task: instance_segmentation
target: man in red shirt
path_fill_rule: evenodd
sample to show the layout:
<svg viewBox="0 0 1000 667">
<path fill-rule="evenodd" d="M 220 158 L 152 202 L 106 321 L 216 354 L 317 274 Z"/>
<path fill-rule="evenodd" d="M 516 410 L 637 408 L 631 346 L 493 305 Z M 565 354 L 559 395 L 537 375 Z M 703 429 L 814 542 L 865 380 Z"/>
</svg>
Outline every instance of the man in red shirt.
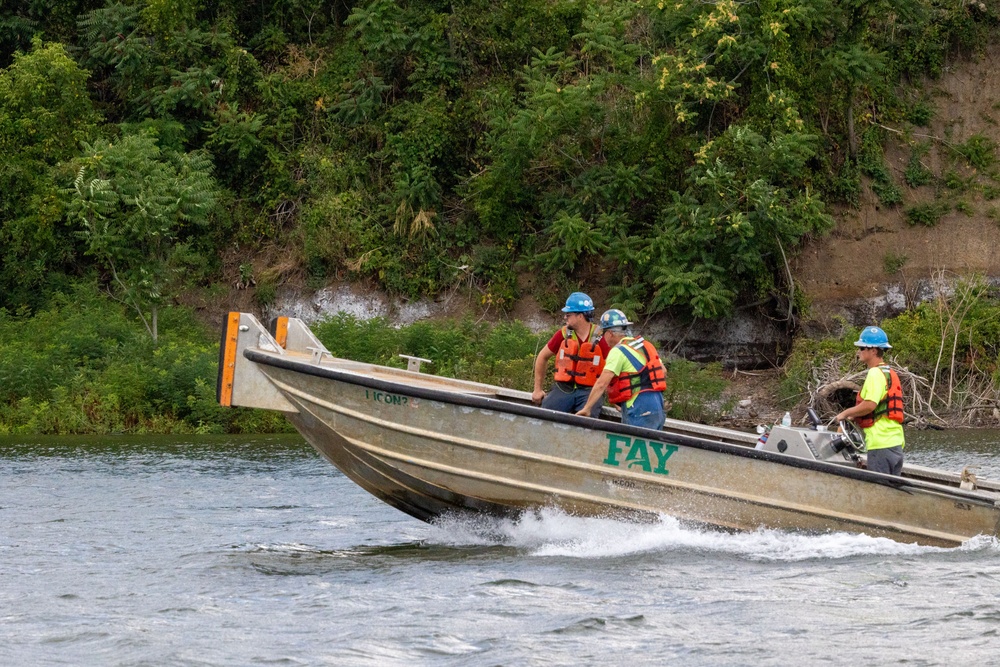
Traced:
<svg viewBox="0 0 1000 667">
<path fill-rule="evenodd" d="M 594 305 L 592 299 L 582 292 L 573 292 L 567 299 L 563 312 L 566 324 L 554 334 L 548 343 L 537 355 L 534 366 L 534 388 L 532 399 L 535 404 L 545 408 L 575 414 L 585 405 L 595 382 L 600 375 L 610 348 L 599 332 L 598 326 L 593 323 Z M 554 385 L 547 395 L 543 389 L 543 384 L 547 370 L 548 360 L 555 357 Z M 604 401 L 595 404 L 590 415 L 597 417 Z"/>
</svg>

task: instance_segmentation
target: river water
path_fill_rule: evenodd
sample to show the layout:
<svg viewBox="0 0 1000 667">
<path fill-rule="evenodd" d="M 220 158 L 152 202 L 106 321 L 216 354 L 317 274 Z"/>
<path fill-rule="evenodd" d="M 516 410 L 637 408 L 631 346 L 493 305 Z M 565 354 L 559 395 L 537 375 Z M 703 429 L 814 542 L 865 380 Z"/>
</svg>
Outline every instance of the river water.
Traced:
<svg viewBox="0 0 1000 667">
<path fill-rule="evenodd" d="M 887 664 L 940 665 L 1000 663 L 1000 545 L 994 538 L 977 538 L 956 549 L 923 547 L 850 534 L 807 535 L 776 531 L 733 534 L 682 526 L 667 516 L 649 526 L 576 518 L 552 512 L 493 526 L 488 539 L 478 527 L 458 522 L 430 526 L 393 510 L 351 483 L 295 436 L 7 438 L 0 440 L 0 660 L 1 665 L 731 665 Z M 1000 478 L 1000 432 L 910 433 L 907 460 L 957 471 L 970 463 L 982 477 Z"/>
</svg>

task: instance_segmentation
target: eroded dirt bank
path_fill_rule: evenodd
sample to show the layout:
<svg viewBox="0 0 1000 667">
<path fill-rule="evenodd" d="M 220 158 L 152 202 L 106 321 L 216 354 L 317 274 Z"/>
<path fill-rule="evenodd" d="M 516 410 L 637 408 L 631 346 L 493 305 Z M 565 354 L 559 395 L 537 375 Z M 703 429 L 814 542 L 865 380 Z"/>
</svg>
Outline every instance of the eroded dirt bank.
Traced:
<svg viewBox="0 0 1000 667">
<path fill-rule="evenodd" d="M 903 197 L 898 205 L 884 206 L 868 187 L 863 192 L 859 209 L 843 208 L 836 211 L 837 225 L 831 235 L 809 241 L 792 263 L 793 274 L 811 304 L 814 318 L 869 304 L 871 319 L 879 319 L 881 307 L 905 306 L 902 300 L 919 297 L 921 286 L 941 271 L 957 276 L 974 273 L 1000 277 L 1000 199 L 996 148 L 1000 140 L 1000 45 L 994 45 L 975 60 L 955 63 L 941 80 L 924 83 L 934 113 L 929 128 L 904 125 L 887 126 L 886 163 Z M 907 211 L 918 205 L 939 204 L 942 215 L 932 227 L 907 221 Z M 969 141 L 982 139 L 988 153 L 976 158 L 985 168 L 974 167 L 961 152 Z M 907 185 L 907 169 L 925 169 L 930 182 L 915 188 Z"/>
</svg>

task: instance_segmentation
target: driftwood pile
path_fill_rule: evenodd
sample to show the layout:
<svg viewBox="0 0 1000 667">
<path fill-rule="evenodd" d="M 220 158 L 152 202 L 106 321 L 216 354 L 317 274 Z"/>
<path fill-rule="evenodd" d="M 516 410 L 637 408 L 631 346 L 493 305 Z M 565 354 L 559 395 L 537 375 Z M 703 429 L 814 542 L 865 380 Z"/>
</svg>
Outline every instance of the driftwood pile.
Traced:
<svg viewBox="0 0 1000 667">
<path fill-rule="evenodd" d="M 927 379 L 889 361 L 899 376 L 903 390 L 907 425 L 918 428 L 949 428 L 994 425 L 1000 422 L 1000 404 L 997 387 L 991 383 L 979 388 L 968 388 L 958 391 L 950 383 L 946 392 Z M 830 420 L 840 411 L 854 404 L 856 395 L 864 381 L 868 369 L 844 375 L 842 369 L 843 357 L 835 357 L 813 370 L 813 378 L 808 384 L 809 405 L 825 420 Z"/>
</svg>

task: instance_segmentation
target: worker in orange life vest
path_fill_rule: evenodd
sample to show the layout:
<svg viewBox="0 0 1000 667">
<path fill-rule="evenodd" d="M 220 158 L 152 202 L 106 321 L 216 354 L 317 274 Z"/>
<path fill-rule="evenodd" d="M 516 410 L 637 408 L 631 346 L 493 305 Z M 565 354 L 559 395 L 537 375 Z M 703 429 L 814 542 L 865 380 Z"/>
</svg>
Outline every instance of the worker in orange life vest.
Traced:
<svg viewBox="0 0 1000 667">
<path fill-rule="evenodd" d="M 640 337 L 632 337 L 629 328 L 632 324 L 621 310 L 611 309 L 603 314 L 600 321 L 604 337 L 612 348 L 607 357 L 603 372 L 595 384 L 587 402 L 576 414 L 587 417 L 590 408 L 601 400 L 607 388 L 609 402 L 620 407 L 624 424 L 660 430 L 665 422 L 664 395 L 666 388 L 666 371 L 654 346 Z"/>
<path fill-rule="evenodd" d="M 897 372 L 883 362 L 884 351 L 891 348 L 886 334 L 881 328 L 873 326 L 864 329 L 855 343 L 858 358 L 867 366 L 868 370 L 864 384 L 857 397 L 856 405 L 840 412 L 834 420 L 853 419 L 864 431 L 867 454 L 867 469 L 874 471 L 899 476 L 902 470 L 905 441 L 902 424 L 904 417 L 901 385 Z"/>
<path fill-rule="evenodd" d="M 598 328 L 593 322 L 594 304 L 589 296 L 581 292 L 573 292 L 567 299 L 563 312 L 566 324 L 554 334 L 547 344 L 537 355 L 534 366 L 534 390 L 532 396 L 533 403 L 542 407 L 568 413 L 575 413 L 587 402 L 591 389 L 602 372 L 605 360 L 610 349 L 608 343 L 598 333 Z M 543 391 L 543 384 L 549 359 L 555 357 L 554 385 L 548 395 Z M 593 416 L 598 416 L 603 401 L 592 406 Z"/>
</svg>

